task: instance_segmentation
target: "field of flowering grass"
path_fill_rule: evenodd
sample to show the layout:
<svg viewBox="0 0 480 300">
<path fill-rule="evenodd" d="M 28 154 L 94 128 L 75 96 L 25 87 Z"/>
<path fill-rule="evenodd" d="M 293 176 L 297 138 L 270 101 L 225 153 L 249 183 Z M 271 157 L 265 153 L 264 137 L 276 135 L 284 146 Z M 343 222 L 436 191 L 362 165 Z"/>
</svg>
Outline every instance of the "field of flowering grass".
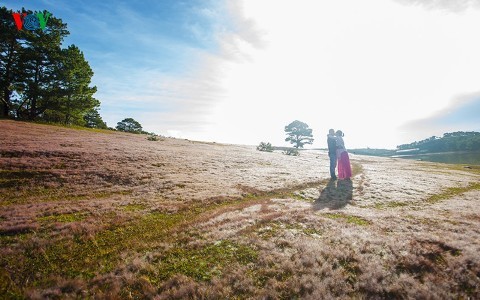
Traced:
<svg viewBox="0 0 480 300">
<path fill-rule="evenodd" d="M 73 129 L 55 126 L 0 120 L 0 299 L 62 299 L 66 298 L 135 299 L 320 299 L 480 299 L 480 168 L 396 159 L 351 155 L 354 176 L 351 181 L 328 181 L 328 156 L 323 151 L 303 151 L 299 157 L 256 151 L 254 146 L 228 145 L 167 138 L 150 142 L 146 136 L 106 131 Z"/>
</svg>

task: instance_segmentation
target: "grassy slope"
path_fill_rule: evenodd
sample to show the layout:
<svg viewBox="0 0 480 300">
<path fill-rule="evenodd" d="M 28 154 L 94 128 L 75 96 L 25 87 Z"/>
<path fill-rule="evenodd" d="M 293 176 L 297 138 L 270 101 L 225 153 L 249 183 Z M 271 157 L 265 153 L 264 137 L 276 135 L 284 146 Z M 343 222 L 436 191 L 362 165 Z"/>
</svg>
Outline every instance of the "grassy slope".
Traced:
<svg viewBox="0 0 480 300">
<path fill-rule="evenodd" d="M 1 298 L 46 297 L 118 297 L 151 298 L 218 297 L 256 298 L 268 296 L 273 298 L 360 297 L 386 298 L 425 297 L 443 298 L 480 296 L 479 230 L 479 170 L 454 166 L 379 158 L 351 157 L 355 175 L 352 182 L 328 182 L 328 158 L 321 152 L 303 152 L 301 157 L 289 157 L 276 153 L 261 153 L 247 147 L 167 139 L 159 142 L 146 141 L 146 136 L 74 129 L 9 121 L 0 121 L 0 294 Z"/>
</svg>

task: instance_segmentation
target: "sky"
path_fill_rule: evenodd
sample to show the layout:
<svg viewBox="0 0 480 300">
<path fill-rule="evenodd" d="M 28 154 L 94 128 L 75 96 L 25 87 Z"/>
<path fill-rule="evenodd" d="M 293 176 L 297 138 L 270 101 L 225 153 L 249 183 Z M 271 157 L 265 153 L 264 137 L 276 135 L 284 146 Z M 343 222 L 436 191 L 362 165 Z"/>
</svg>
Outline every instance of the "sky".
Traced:
<svg viewBox="0 0 480 300">
<path fill-rule="evenodd" d="M 342 129 L 347 148 L 394 148 L 398 145 L 453 131 L 480 131 L 480 0 L 204 0 L 88 1 L 44 0 L 0 0 L 0 5 L 12 9 L 47 10 L 68 24 L 69 35 L 62 45 L 76 44 L 83 52 L 95 74 L 91 83 L 99 88 L 95 97 L 101 101 L 100 113 L 109 126 L 113 127 L 124 118 L 131 117 L 140 122 L 146 131 L 180 138 L 238 144 L 257 145 L 262 141 L 286 147 L 284 127 L 294 120 L 305 122 L 313 129 L 314 143 L 310 148 L 325 148 L 328 128 Z"/>
</svg>

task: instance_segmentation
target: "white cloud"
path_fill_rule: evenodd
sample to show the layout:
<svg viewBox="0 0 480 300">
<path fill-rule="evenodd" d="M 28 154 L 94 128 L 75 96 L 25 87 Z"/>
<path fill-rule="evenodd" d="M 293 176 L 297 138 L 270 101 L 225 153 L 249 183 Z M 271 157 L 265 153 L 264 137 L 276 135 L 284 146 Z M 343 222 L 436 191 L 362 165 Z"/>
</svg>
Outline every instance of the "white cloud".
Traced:
<svg viewBox="0 0 480 300">
<path fill-rule="evenodd" d="M 480 116 L 480 92 L 477 93 L 459 96 L 449 103 L 449 105 L 443 109 L 434 113 L 428 117 L 412 121 L 406 124 L 402 127 L 409 136 L 415 140 L 420 140 L 433 135 L 442 136 L 444 132 L 467 131 L 476 131 L 480 130 L 480 120 L 478 116 Z"/>
<path fill-rule="evenodd" d="M 457 12 L 461 12 L 466 10 L 470 8 L 480 8 L 480 1 L 476 0 L 394 0 L 403 4 L 422 6 L 428 9 L 442 9 Z"/>
<path fill-rule="evenodd" d="M 206 54 L 199 60 L 199 65 L 190 67 L 179 77 L 169 75 L 155 70 L 135 70 L 127 77 L 123 76 L 123 80 L 129 82 L 121 87 L 117 82 L 112 83 L 109 93 L 101 95 L 105 103 L 105 112 L 114 118 L 105 121 L 109 124 L 116 123 L 120 113 L 138 120 L 146 130 L 153 131 L 164 134 L 168 132 L 174 132 L 176 136 L 182 136 L 200 131 L 208 122 L 209 114 L 213 105 L 221 99 L 222 89 L 219 83 L 220 76 L 217 69 L 218 63 L 213 61 L 218 59 L 214 57 L 207 58 Z"/>
<path fill-rule="evenodd" d="M 276 0 L 252 1 L 228 1 L 233 31 L 221 26 L 216 27 L 219 47 L 218 51 L 190 49 L 194 61 L 199 62 L 190 66 L 181 74 L 171 75 L 157 71 L 142 71 L 140 75 L 144 90 L 133 88 L 134 93 L 125 92 L 125 99 L 153 107 L 149 112 L 141 111 L 135 112 L 146 129 L 164 133 L 172 132 L 182 137 L 223 142 L 257 144 L 261 141 L 269 141 L 277 145 L 285 145 L 283 127 L 295 119 L 306 122 L 314 131 L 316 141 L 313 147 L 326 147 L 324 138 L 329 128 L 342 129 L 346 134 L 347 147 L 391 147 L 411 141 L 414 133 L 405 134 L 403 125 L 443 110 L 460 94 L 472 93 L 479 90 L 477 73 L 480 68 L 480 44 L 477 31 L 480 26 L 480 11 L 465 9 L 461 14 L 435 10 L 426 10 L 411 6 L 400 5 L 394 1 L 374 0 L 306 1 Z M 210 17 L 215 14 L 205 11 Z"/>
</svg>

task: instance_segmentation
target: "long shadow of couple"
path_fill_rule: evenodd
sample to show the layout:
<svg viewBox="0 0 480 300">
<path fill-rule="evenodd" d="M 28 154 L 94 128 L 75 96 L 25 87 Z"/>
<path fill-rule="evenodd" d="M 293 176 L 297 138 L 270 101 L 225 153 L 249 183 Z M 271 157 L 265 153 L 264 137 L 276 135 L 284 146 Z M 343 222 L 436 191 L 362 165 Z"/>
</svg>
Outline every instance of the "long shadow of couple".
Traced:
<svg viewBox="0 0 480 300">
<path fill-rule="evenodd" d="M 345 180 L 330 180 L 326 186 L 322 190 L 320 196 L 313 204 L 313 210 L 321 210 L 325 208 L 328 208 L 332 210 L 339 209 L 345 207 L 353 198 L 353 185 L 351 179 Z"/>
</svg>

